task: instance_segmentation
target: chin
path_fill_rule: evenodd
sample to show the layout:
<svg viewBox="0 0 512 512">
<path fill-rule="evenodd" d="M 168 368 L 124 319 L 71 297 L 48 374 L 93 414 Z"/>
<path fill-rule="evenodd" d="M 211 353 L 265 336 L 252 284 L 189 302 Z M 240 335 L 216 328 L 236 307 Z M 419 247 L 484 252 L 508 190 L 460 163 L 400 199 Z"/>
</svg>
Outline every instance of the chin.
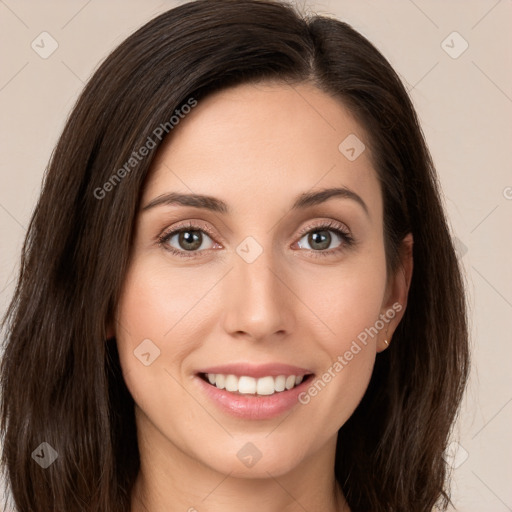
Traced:
<svg viewBox="0 0 512 512">
<path fill-rule="evenodd" d="M 239 440 L 230 439 L 229 447 L 219 447 L 222 451 L 215 453 L 210 452 L 209 460 L 203 460 L 204 464 L 223 474 L 229 474 L 233 477 L 240 478 L 267 478 L 271 475 L 275 477 L 286 474 L 298 466 L 303 459 L 303 453 L 297 449 L 298 444 L 285 446 L 276 440 L 264 439 L 257 439 L 251 440 L 251 436 L 246 436 Z"/>
</svg>

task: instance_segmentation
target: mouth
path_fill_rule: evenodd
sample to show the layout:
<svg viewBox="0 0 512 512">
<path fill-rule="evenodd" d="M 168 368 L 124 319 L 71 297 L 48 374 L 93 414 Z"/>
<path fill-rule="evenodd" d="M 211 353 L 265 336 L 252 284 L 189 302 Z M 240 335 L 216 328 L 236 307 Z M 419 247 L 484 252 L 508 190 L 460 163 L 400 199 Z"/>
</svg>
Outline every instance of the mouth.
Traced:
<svg viewBox="0 0 512 512">
<path fill-rule="evenodd" d="M 198 388 L 199 393 L 224 413 L 245 420 L 271 420 L 295 408 L 300 404 L 299 397 L 309 386 L 315 374 L 309 368 L 297 366 L 279 362 L 270 362 L 256 365 L 245 361 L 240 361 L 215 366 L 199 368 L 194 371 L 194 381 Z"/>
<path fill-rule="evenodd" d="M 312 379 L 314 374 L 310 373 L 304 374 L 285 374 L 274 376 L 269 375 L 256 378 L 248 375 L 242 375 L 238 376 L 233 374 L 211 373 L 200 372 L 196 375 L 205 382 L 214 388 L 228 392 L 234 395 L 238 395 L 258 397 L 265 397 L 282 394 L 294 389 Z"/>
</svg>

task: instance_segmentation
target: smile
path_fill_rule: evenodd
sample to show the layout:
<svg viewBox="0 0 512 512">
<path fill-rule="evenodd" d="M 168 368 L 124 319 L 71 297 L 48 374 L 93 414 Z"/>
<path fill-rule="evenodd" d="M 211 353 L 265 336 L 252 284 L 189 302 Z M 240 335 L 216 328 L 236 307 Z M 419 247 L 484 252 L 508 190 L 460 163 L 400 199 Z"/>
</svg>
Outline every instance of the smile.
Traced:
<svg viewBox="0 0 512 512">
<path fill-rule="evenodd" d="M 224 414 L 246 420 L 267 420 L 275 418 L 289 411 L 300 404 L 298 397 L 309 386 L 314 374 L 309 369 L 283 364 L 269 364 L 257 366 L 245 363 L 239 363 L 200 369 L 195 372 L 193 381 L 198 388 L 199 394 Z"/>
<path fill-rule="evenodd" d="M 265 376 L 258 378 L 244 375 L 238 376 L 232 374 L 210 373 L 203 373 L 199 376 L 207 382 L 218 389 L 227 391 L 231 393 L 237 394 L 261 396 L 268 396 L 290 390 L 301 384 L 307 375 L 291 375 Z"/>
</svg>

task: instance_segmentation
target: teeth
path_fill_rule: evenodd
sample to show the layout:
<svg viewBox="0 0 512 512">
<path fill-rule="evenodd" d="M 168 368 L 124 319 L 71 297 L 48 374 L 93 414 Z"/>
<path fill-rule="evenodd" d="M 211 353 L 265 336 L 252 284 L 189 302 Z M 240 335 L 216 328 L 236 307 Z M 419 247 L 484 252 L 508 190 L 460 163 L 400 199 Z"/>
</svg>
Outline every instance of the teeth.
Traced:
<svg viewBox="0 0 512 512">
<path fill-rule="evenodd" d="M 225 376 L 221 374 L 217 374 L 216 376 L 215 374 L 215 380 L 214 384 L 220 389 L 224 389 L 225 387 Z"/>
<path fill-rule="evenodd" d="M 285 390 L 289 390 L 298 385 L 303 381 L 304 375 L 288 375 L 290 376 L 281 375 L 276 377 L 268 376 L 257 379 L 249 376 L 244 376 L 238 377 L 234 375 L 214 374 L 206 374 L 207 379 L 210 383 L 220 389 L 225 389 L 230 392 L 236 392 L 243 394 L 271 395 L 277 392 L 281 392 Z"/>
<path fill-rule="evenodd" d="M 272 376 L 267 377 L 259 378 L 257 382 L 257 387 L 256 392 L 260 395 L 270 395 L 274 394 L 275 390 L 275 382 Z"/>
<path fill-rule="evenodd" d="M 295 376 L 291 375 L 292 376 L 288 376 L 286 379 L 285 385 L 287 390 L 288 390 L 294 387 L 295 383 Z"/>
<path fill-rule="evenodd" d="M 278 392 L 284 391 L 285 389 L 286 377 L 282 375 L 275 378 L 275 390 Z"/>
<path fill-rule="evenodd" d="M 242 376 L 238 381 L 238 387 L 234 390 L 246 394 L 252 394 L 256 393 L 257 385 L 257 380 L 254 378 L 246 376 Z"/>
<path fill-rule="evenodd" d="M 225 388 L 226 390 L 231 392 L 238 391 L 238 380 L 236 376 L 232 375 L 227 375 L 225 381 Z"/>
</svg>

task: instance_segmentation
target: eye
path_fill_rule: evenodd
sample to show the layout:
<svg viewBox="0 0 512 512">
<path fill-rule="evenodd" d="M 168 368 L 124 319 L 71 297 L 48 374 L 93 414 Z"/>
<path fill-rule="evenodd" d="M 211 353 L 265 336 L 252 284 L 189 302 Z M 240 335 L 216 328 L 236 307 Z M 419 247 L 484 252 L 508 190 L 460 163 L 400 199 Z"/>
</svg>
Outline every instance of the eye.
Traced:
<svg viewBox="0 0 512 512">
<path fill-rule="evenodd" d="M 207 240 L 213 241 L 208 234 L 209 230 L 204 227 L 189 223 L 188 225 L 176 228 L 171 231 L 166 232 L 158 238 L 158 243 L 172 253 L 181 257 L 194 257 L 199 250 L 212 249 L 211 243 L 209 247 Z"/>
<path fill-rule="evenodd" d="M 300 234 L 307 233 L 297 243 L 300 248 L 305 248 L 311 251 L 316 256 L 326 256 L 331 255 L 353 245 L 354 239 L 346 229 L 341 224 L 332 221 L 325 222 L 319 225 L 311 226 L 306 227 Z M 330 244 L 338 242 L 334 247 Z M 330 233 L 334 233 L 334 238 Z"/>
</svg>

